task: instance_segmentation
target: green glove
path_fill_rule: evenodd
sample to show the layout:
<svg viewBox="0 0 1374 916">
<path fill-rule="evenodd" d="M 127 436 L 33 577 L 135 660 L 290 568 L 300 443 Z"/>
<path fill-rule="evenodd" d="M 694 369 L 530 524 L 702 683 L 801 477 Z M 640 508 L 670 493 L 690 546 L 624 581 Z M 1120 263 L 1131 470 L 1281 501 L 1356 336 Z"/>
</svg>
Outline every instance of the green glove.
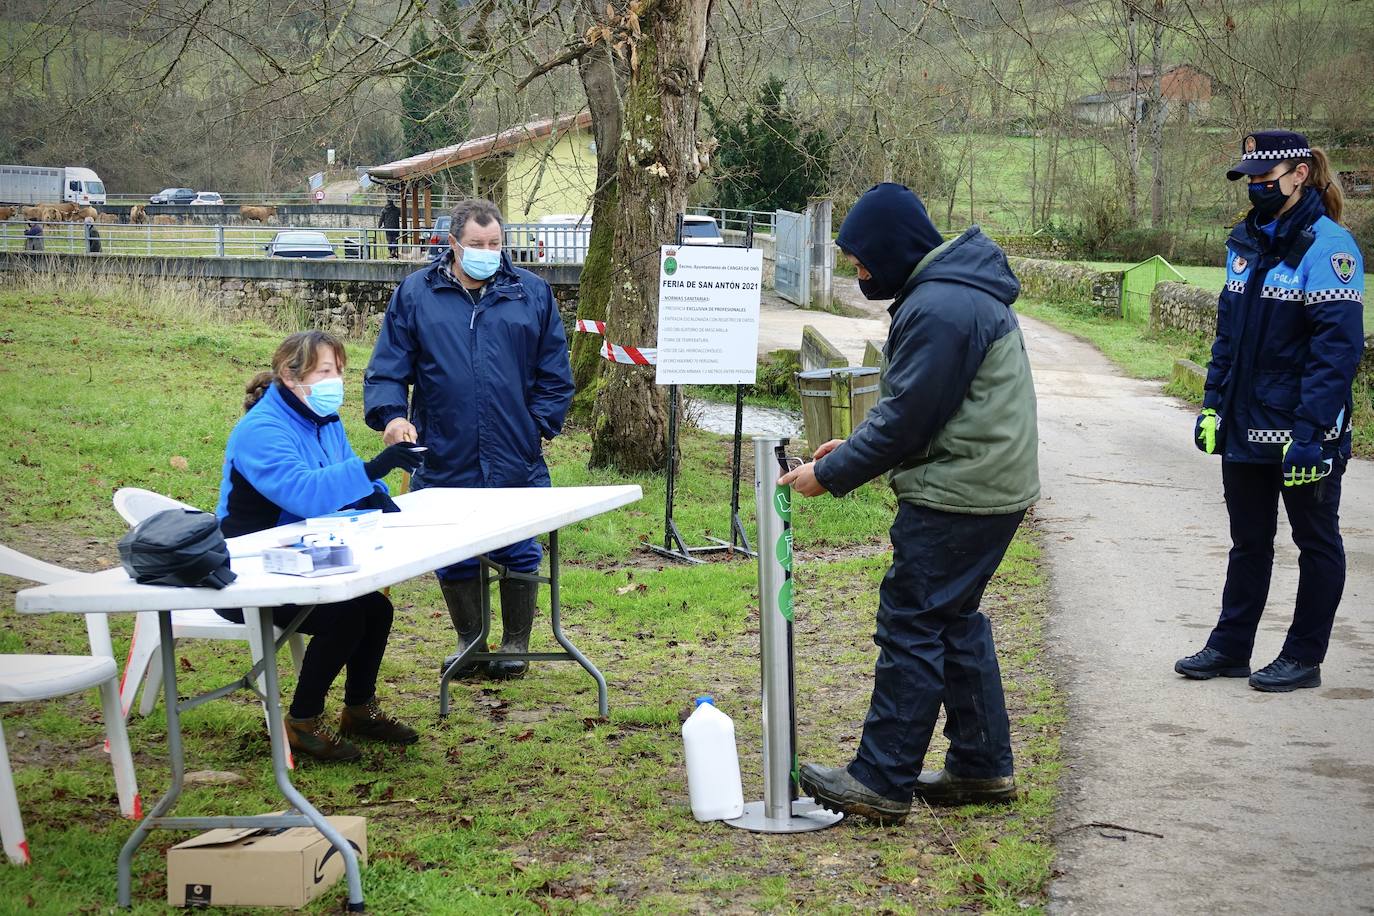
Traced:
<svg viewBox="0 0 1374 916">
<path fill-rule="evenodd" d="M 1315 483 L 1332 473 L 1332 460 L 1323 458 L 1321 446 L 1316 443 L 1290 441 L 1285 444 L 1282 454 L 1282 477 L 1285 488 Z"/>
<path fill-rule="evenodd" d="M 1222 420 L 1213 408 L 1205 408 L 1199 415 L 1195 424 L 1195 443 L 1200 450 L 1207 454 L 1215 454 L 1217 447 L 1218 433 L 1220 429 Z"/>
</svg>

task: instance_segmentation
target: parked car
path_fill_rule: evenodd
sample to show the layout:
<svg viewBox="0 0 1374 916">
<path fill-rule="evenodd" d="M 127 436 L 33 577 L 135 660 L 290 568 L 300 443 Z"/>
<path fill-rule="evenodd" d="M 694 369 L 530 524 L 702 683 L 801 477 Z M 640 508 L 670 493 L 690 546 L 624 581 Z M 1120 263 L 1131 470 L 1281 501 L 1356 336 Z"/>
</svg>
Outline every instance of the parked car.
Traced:
<svg viewBox="0 0 1374 916">
<path fill-rule="evenodd" d="M 167 188 L 149 197 L 149 204 L 174 205 L 186 205 L 191 203 L 197 195 L 196 190 L 189 188 Z"/>
<path fill-rule="evenodd" d="M 269 257 L 292 258 L 334 258 L 335 254 L 332 243 L 324 233 L 315 231 L 288 230 L 277 232 L 271 243 L 263 247 Z"/>
<path fill-rule="evenodd" d="M 701 215 L 689 214 L 683 217 L 683 244 L 690 245 L 701 245 L 718 246 L 724 244 L 718 225 L 713 217 Z"/>
<path fill-rule="evenodd" d="M 451 216 L 445 215 L 436 218 L 434 225 L 425 238 L 426 254 L 429 259 L 435 258 L 449 247 L 448 236 L 451 223 Z"/>
<path fill-rule="evenodd" d="M 190 201 L 190 205 L 195 206 L 199 206 L 203 205 L 208 206 L 220 206 L 224 205 L 224 201 L 221 195 L 216 192 L 207 191 L 197 192 L 194 198 Z"/>
</svg>

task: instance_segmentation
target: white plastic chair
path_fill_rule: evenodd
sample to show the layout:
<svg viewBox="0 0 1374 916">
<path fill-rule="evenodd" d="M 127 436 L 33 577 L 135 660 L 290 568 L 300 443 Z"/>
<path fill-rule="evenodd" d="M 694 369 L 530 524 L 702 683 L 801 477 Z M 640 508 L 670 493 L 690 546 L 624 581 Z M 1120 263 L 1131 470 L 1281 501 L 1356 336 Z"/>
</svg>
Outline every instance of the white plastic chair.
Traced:
<svg viewBox="0 0 1374 916">
<path fill-rule="evenodd" d="M 106 615 L 85 614 L 92 656 L 0 654 L 0 703 L 28 702 L 72 694 L 98 686 L 121 813 L 127 818 L 141 819 L 142 813 L 128 737 L 119 700 L 118 668 L 114 660 Z M 0 730 L 0 833 L 6 854 L 15 864 L 28 864 L 30 860 L 2 726 Z M 83 574 L 47 563 L 0 545 L 0 573 L 46 585 Z"/>
<path fill-rule="evenodd" d="M 162 666 L 150 663 L 157 655 L 160 637 L 156 612 L 143 612 L 136 616 L 134 633 L 120 686 L 121 708 L 127 719 L 140 685 L 147 676 L 138 713 L 148 716 L 156 704 L 162 681 Z M 254 664 L 262 659 L 265 651 L 258 628 L 226 620 L 211 609 L 176 610 L 172 614 L 174 639 L 240 640 L 249 642 Z M 128 487 L 117 491 L 114 496 L 114 506 L 124 520 L 132 526 L 162 510 L 195 508 L 169 497 L 145 489 Z M 289 647 L 294 666 L 299 674 L 305 650 L 304 637 L 298 633 L 290 636 Z M 258 689 L 265 689 L 260 677 Z M 280 639 L 279 628 L 274 635 Z"/>
</svg>

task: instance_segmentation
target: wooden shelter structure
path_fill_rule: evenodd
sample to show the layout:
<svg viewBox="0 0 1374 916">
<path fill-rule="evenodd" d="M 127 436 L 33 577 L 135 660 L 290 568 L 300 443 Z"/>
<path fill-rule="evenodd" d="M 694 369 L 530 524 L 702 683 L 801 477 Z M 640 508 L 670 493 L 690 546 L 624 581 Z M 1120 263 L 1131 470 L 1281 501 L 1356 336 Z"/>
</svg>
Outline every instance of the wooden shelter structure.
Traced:
<svg viewBox="0 0 1374 916">
<path fill-rule="evenodd" d="M 591 127 L 591 113 L 585 110 L 574 114 L 531 121 L 488 136 L 472 139 L 459 144 L 425 152 L 367 169 L 366 173 L 372 182 L 384 186 L 389 193 L 399 192 L 402 230 L 409 234 L 408 243 L 419 244 L 419 234 L 423 228 L 433 225 L 432 186 L 436 175 L 446 170 L 470 164 L 475 165 L 478 193 L 493 200 L 500 206 L 504 197 L 506 161 L 512 151 L 523 145 L 560 136 L 571 131 Z"/>
</svg>

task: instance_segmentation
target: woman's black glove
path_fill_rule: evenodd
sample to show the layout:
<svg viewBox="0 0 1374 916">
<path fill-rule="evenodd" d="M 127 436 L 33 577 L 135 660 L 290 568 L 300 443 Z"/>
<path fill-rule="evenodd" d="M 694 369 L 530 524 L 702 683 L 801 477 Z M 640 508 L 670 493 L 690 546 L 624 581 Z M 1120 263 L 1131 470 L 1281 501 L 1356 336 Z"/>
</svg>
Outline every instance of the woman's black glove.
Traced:
<svg viewBox="0 0 1374 916">
<path fill-rule="evenodd" d="M 416 447 L 414 443 L 399 442 L 385 448 L 370 461 L 364 463 L 364 470 L 369 480 L 380 480 L 393 470 L 400 469 L 412 472 L 419 467 L 423 460 L 424 450 Z"/>
</svg>

